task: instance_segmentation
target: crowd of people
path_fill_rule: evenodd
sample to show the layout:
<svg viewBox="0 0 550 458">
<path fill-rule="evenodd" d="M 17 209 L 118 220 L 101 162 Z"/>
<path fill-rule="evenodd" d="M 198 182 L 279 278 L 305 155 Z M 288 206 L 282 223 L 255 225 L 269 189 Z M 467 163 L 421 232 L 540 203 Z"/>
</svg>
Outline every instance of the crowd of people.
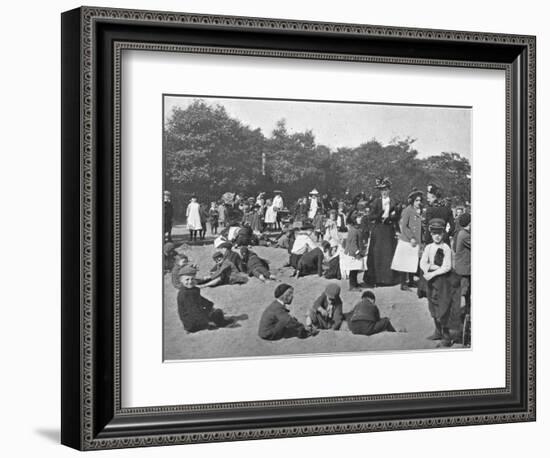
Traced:
<svg viewBox="0 0 550 458">
<path fill-rule="evenodd" d="M 178 308 L 185 329 L 193 333 L 197 325 L 188 326 L 183 318 L 185 309 L 190 307 L 204 310 L 200 327 L 227 325 L 222 312 L 201 299 L 200 289 L 229 284 L 244 284 L 252 276 L 264 282 L 278 280 L 270 268 L 270 260 L 261 258 L 253 249 L 258 245 L 282 248 L 288 251 L 288 266 L 294 277 L 317 275 L 333 280 L 347 279 L 349 290 L 370 289 L 363 293 L 361 300 L 344 319 L 339 284 L 330 283 L 324 293 L 314 302 L 304 324 L 291 316 L 288 307 L 292 301 L 293 287 L 284 283 L 275 288 L 275 301 L 266 308 L 259 324 L 260 338 L 271 340 L 293 336 L 302 338 L 314 335 L 321 329 L 338 329 L 345 318 L 352 333 L 371 335 L 377 332 L 395 330 L 388 318 L 380 318 L 372 289 L 399 284 L 402 291 L 415 291 L 419 298 L 426 297 L 434 325 L 434 333 L 428 338 L 441 341 L 442 346 L 452 346 L 451 329 L 459 327 L 470 315 L 470 248 L 471 213 L 468 207 L 451 207 L 438 186 L 429 184 L 424 192 L 413 188 L 404 204 L 391 197 L 392 182 L 387 178 L 379 178 L 375 184 L 378 195 L 352 194 L 347 190 L 338 198 L 312 190 L 308 197 L 299 198 L 290 208 L 285 205 L 282 191 L 276 189 L 268 199 L 263 192 L 248 198 L 239 194 L 225 193 L 219 201 L 211 203 L 208 209 L 193 196 L 187 206 L 186 211 L 190 242 L 205 238 L 208 221 L 216 250 L 213 256 L 213 266 L 210 272 L 200 276 L 196 266 L 182 252 L 177 252 L 171 238 L 173 212 L 170 193 L 165 192 L 164 223 L 166 269 L 172 271 L 173 285 L 179 289 Z M 191 296 L 184 289 L 193 289 L 195 296 Z"/>
</svg>

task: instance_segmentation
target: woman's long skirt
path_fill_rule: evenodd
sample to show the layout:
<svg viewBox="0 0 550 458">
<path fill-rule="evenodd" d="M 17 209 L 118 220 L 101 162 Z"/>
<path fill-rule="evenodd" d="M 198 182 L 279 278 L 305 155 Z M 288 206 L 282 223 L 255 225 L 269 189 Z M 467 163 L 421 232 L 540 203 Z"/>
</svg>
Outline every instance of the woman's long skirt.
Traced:
<svg viewBox="0 0 550 458">
<path fill-rule="evenodd" d="M 397 242 L 393 225 L 377 224 L 372 229 L 367 261 L 368 269 L 366 275 L 369 283 L 373 283 L 377 285 L 393 285 L 399 282 L 399 275 L 391 269 L 391 266 Z"/>
</svg>

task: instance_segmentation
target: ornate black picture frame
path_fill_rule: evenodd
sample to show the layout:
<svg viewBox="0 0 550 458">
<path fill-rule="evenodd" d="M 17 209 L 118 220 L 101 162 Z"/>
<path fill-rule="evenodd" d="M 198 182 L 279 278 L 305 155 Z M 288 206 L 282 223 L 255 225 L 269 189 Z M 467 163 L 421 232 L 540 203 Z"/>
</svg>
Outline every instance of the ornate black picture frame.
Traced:
<svg viewBox="0 0 550 458">
<path fill-rule="evenodd" d="M 239 17 L 232 17 L 83 7 L 62 14 L 62 444 L 82 450 L 392 430 L 525 421 L 535 421 L 535 37 L 527 36 Z M 500 69 L 506 71 L 506 191 L 507 201 L 506 254 L 506 384 L 504 388 L 328 398 L 133 408 L 121 407 L 120 300 L 120 138 L 120 56 L 123 49 L 280 57 Z"/>
</svg>

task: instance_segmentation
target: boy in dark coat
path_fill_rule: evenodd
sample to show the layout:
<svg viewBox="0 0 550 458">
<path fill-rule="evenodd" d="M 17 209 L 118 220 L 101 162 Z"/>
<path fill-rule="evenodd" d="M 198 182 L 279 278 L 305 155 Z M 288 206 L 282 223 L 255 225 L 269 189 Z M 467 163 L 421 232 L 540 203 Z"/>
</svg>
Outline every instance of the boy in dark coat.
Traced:
<svg viewBox="0 0 550 458">
<path fill-rule="evenodd" d="M 331 283 L 326 286 L 325 290 L 315 301 L 309 310 L 308 316 L 306 320 L 306 324 L 308 327 L 313 326 L 317 328 L 339 330 L 343 320 L 343 304 L 340 295 L 340 286 L 335 283 Z"/>
<path fill-rule="evenodd" d="M 289 285 L 284 283 L 277 286 L 274 293 L 275 299 L 266 309 L 263 313 L 260 320 L 258 333 L 259 337 L 265 340 L 279 340 L 285 338 L 297 337 L 301 339 L 316 335 L 319 331 L 313 329 L 309 330 L 294 317 L 290 313 L 287 306 L 291 304 L 293 297 L 293 288 Z"/>
<path fill-rule="evenodd" d="M 385 317 L 381 319 L 379 310 L 375 303 L 375 294 L 371 291 L 365 291 L 362 295 L 362 300 L 357 304 L 355 306 L 348 319 L 348 324 L 349 328 L 353 334 L 367 335 L 368 336 L 385 331 L 392 332 L 396 332 L 389 319 Z"/>
<path fill-rule="evenodd" d="M 181 287 L 179 290 L 177 298 L 178 314 L 185 330 L 191 333 L 206 329 L 213 329 L 219 327 L 224 327 L 229 325 L 234 321 L 226 319 L 222 310 L 215 308 L 213 303 L 202 296 L 200 290 L 196 285 L 195 279 L 196 269 L 190 266 L 185 266 L 180 269 L 179 275 Z"/>
</svg>

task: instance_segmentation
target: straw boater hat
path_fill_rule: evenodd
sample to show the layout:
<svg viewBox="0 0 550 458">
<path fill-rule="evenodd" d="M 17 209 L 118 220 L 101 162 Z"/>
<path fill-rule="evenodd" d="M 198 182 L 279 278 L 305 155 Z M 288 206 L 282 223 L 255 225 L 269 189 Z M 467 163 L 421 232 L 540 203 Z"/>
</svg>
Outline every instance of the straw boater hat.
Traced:
<svg viewBox="0 0 550 458">
<path fill-rule="evenodd" d="M 274 190 L 274 192 L 273 190 L 274 194 L 280 194 L 284 193 L 280 190 Z"/>
<path fill-rule="evenodd" d="M 313 195 L 318 195 L 319 193 L 315 188 L 308 194 Z"/>
<path fill-rule="evenodd" d="M 375 181 L 375 187 L 376 189 L 380 189 L 391 188 L 392 183 L 388 177 L 384 177 L 382 178 L 377 178 Z"/>
</svg>

